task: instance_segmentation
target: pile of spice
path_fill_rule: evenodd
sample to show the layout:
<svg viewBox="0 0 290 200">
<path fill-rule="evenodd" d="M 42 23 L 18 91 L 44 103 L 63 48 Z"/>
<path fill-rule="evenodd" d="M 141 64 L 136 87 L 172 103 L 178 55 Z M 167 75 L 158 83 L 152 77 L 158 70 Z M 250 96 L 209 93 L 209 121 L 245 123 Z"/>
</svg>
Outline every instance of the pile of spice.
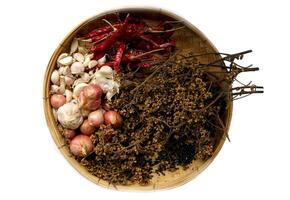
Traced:
<svg viewBox="0 0 290 200">
<path fill-rule="evenodd" d="M 218 71 L 228 74 L 222 80 L 215 73 L 208 70 L 208 65 L 204 65 L 198 62 L 195 55 L 176 53 L 175 42 L 171 38 L 174 32 L 184 27 L 183 26 L 173 27 L 177 22 L 161 22 L 157 25 L 150 25 L 140 18 L 127 15 L 124 20 L 113 24 L 105 20 L 108 25 L 96 29 L 83 36 L 74 39 L 71 44 L 70 52 L 61 54 L 58 59 L 56 69 L 52 72 L 51 79 L 50 102 L 59 130 L 63 135 L 72 155 L 92 174 L 112 184 L 129 184 L 136 183 L 144 185 L 149 183 L 154 174 L 163 174 L 167 171 L 173 171 L 181 167 L 185 169 L 195 160 L 206 160 L 212 156 L 218 142 L 225 132 L 222 117 L 225 113 L 227 103 L 232 94 L 240 95 L 247 94 L 246 88 L 252 89 L 249 93 L 255 93 L 255 88 L 248 86 L 234 88 L 235 93 L 229 90 L 233 80 L 240 72 L 256 70 L 249 68 L 244 68 L 234 65 L 234 61 L 244 54 L 225 55 L 224 59 L 210 64 L 223 70 Z M 230 68 L 222 64 L 224 61 L 231 61 Z"/>
</svg>

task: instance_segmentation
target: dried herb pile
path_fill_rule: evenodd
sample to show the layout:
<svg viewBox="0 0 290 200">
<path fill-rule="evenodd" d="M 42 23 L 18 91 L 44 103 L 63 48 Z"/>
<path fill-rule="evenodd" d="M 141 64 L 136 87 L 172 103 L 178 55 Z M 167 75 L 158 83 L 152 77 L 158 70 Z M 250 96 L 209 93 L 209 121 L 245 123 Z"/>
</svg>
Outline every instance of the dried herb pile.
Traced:
<svg viewBox="0 0 290 200">
<path fill-rule="evenodd" d="M 103 126 L 93 135 L 95 148 L 95 152 L 86 158 L 81 160 L 82 164 L 86 166 L 91 173 L 104 180 L 108 181 L 113 184 L 128 184 L 132 183 L 147 184 L 154 173 L 163 174 L 166 170 L 173 171 L 180 167 L 187 168 L 190 163 L 196 159 L 205 160 L 211 157 L 216 147 L 218 141 L 222 136 L 224 132 L 223 121 L 221 117 L 226 108 L 226 98 L 230 95 L 224 92 L 219 81 L 215 81 L 209 76 L 209 72 L 202 67 L 194 56 L 183 59 L 177 56 L 174 62 L 171 59 L 164 63 L 148 69 L 142 69 L 131 72 L 125 72 L 120 75 L 121 83 L 120 93 L 115 96 L 112 101 L 110 106 L 119 111 L 123 118 L 124 122 L 123 126 L 119 129 L 113 129 Z"/>
</svg>

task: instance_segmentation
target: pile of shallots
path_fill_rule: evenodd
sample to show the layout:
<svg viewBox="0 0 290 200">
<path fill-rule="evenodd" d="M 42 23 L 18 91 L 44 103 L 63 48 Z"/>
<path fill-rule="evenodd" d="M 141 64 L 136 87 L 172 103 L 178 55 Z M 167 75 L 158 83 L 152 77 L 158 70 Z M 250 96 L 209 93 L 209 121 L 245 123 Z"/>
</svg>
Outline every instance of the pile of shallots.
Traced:
<svg viewBox="0 0 290 200">
<path fill-rule="evenodd" d="M 103 64 L 106 62 L 106 55 L 98 60 L 93 60 L 93 54 L 89 54 L 84 47 L 79 45 L 77 39 L 72 42 L 70 53 L 63 53 L 58 57 L 56 69 L 52 73 L 51 78 L 50 101 L 55 119 L 63 128 L 63 134 L 66 139 L 68 139 L 71 153 L 76 156 L 80 157 L 84 157 L 93 151 L 94 148 L 90 136 L 103 124 L 110 126 L 113 128 L 119 128 L 122 124 L 122 117 L 118 112 L 111 110 L 106 105 L 106 101 L 110 101 L 113 96 L 119 92 L 120 84 L 116 77 L 116 72 L 110 67 Z"/>
</svg>

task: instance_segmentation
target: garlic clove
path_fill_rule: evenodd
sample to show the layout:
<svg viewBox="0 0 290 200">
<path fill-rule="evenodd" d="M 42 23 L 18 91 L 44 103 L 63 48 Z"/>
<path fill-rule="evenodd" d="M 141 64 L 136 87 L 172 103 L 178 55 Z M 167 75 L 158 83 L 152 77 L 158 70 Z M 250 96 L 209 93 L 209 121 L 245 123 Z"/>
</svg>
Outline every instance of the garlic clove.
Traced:
<svg viewBox="0 0 290 200">
<path fill-rule="evenodd" d="M 84 63 L 79 62 L 75 62 L 72 64 L 70 70 L 71 68 L 71 73 L 74 74 L 82 74 L 84 72 L 84 68 L 85 68 L 83 64 Z"/>
<path fill-rule="evenodd" d="M 73 60 L 73 57 L 72 56 L 68 56 L 63 58 L 59 60 L 58 59 L 58 63 L 62 65 L 68 65 L 72 64 Z"/>
<path fill-rule="evenodd" d="M 58 85 L 59 84 L 59 80 L 60 76 L 59 75 L 58 70 L 54 70 L 52 73 L 51 77 L 51 81 L 53 84 Z"/>
<path fill-rule="evenodd" d="M 59 75 L 67 75 L 68 73 L 69 67 L 67 66 L 61 66 L 63 67 L 59 67 L 58 71 Z"/>
<path fill-rule="evenodd" d="M 67 103 L 71 101 L 72 99 L 72 91 L 67 89 L 66 88 L 65 93 L 66 101 Z"/>
<path fill-rule="evenodd" d="M 71 55 L 72 53 L 73 55 L 74 51 L 75 53 L 78 48 L 78 39 L 76 38 L 74 38 L 71 44 L 70 53 Z"/>
<path fill-rule="evenodd" d="M 74 59 L 79 62 L 83 63 L 84 62 L 84 58 L 83 54 L 79 53 L 74 53 L 73 56 Z"/>
<path fill-rule="evenodd" d="M 94 67 L 98 64 L 98 61 L 94 60 L 91 60 L 88 64 L 88 68 L 90 69 Z"/>
<path fill-rule="evenodd" d="M 110 66 L 106 66 L 106 65 L 102 67 L 101 67 L 99 71 L 97 72 L 99 73 L 107 78 L 111 78 L 112 80 L 114 72 L 114 71 Z"/>
<path fill-rule="evenodd" d="M 73 85 L 74 81 L 74 78 L 69 76 L 65 76 L 64 78 L 66 86 L 70 86 Z"/>
<path fill-rule="evenodd" d="M 99 65 L 105 64 L 106 62 L 106 54 L 101 58 L 97 60 L 99 61 L 97 61 Z"/>
<path fill-rule="evenodd" d="M 89 73 L 89 75 L 93 75 L 94 74 L 94 70 L 90 70 Z"/>
<path fill-rule="evenodd" d="M 60 55 L 57 60 L 58 61 L 68 56 L 68 53 L 64 53 L 60 54 Z"/>
<path fill-rule="evenodd" d="M 82 89 L 88 85 L 89 84 L 84 83 L 80 83 L 76 85 L 73 90 L 73 98 L 76 99 L 77 99 Z"/>
<path fill-rule="evenodd" d="M 91 77 L 88 73 L 84 73 L 81 78 L 85 83 L 88 83 L 91 79 Z"/>
<path fill-rule="evenodd" d="M 85 56 L 83 64 L 86 68 L 91 60 L 90 57 L 91 56 L 86 55 Z"/>
<path fill-rule="evenodd" d="M 64 94 L 65 92 L 65 85 L 66 87 L 65 81 L 63 76 L 60 76 L 60 82 L 59 93 Z"/>
<path fill-rule="evenodd" d="M 60 87 L 57 85 L 51 85 L 50 89 L 50 93 L 53 94 L 59 93 L 59 91 Z"/>
</svg>

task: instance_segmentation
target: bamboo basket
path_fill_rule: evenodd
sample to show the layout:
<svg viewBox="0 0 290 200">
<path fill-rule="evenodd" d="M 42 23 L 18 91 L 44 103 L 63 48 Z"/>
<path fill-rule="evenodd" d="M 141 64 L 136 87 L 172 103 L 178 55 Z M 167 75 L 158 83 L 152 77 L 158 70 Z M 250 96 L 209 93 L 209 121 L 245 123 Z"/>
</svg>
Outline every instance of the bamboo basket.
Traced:
<svg viewBox="0 0 290 200">
<path fill-rule="evenodd" d="M 77 35 L 82 35 L 99 26 L 103 23 L 101 19 L 105 18 L 110 21 L 115 21 L 117 16 L 113 13 L 117 12 L 121 14 L 129 13 L 138 13 L 138 15 L 151 22 L 163 20 L 181 20 L 187 28 L 177 31 L 174 36 L 177 42 L 176 47 L 183 50 L 191 48 L 196 54 L 200 54 L 212 52 L 218 52 L 212 43 L 207 39 L 205 35 L 194 26 L 182 18 L 174 14 L 164 10 L 151 8 L 129 8 L 109 11 L 97 15 L 90 18 L 79 25 L 65 37 L 63 41 L 58 46 L 52 56 L 48 64 L 44 78 L 43 93 L 44 96 L 43 103 L 45 115 L 48 127 L 53 138 L 58 148 L 65 158 L 80 174 L 96 184 L 104 187 L 119 190 L 127 190 L 148 191 L 173 188 L 185 184 L 194 178 L 205 169 L 212 162 L 223 146 L 230 124 L 232 112 L 232 101 L 227 102 L 227 107 L 222 118 L 226 128 L 226 130 L 222 136 L 218 140 L 213 156 L 205 162 L 194 160 L 187 170 L 179 169 L 173 172 L 166 172 L 165 175 L 154 175 L 150 184 L 143 186 L 135 184 L 129 185 L 111 185 L 107 182 L 98 178 L 91 174 L 71 156 L 69 150 L 66 146 L 63 138 L 57 128 L 57 124 L 54 119 L 49 99 L 50 81 L 50 77 L 56 66 L 56 62 L 59 55 L 63 52 L 69 51 L 71 40 Z M 201 62 L 208 63 L 220 57 L 216 55 L 207 55 L 199 58 Z"/>
</svg>

